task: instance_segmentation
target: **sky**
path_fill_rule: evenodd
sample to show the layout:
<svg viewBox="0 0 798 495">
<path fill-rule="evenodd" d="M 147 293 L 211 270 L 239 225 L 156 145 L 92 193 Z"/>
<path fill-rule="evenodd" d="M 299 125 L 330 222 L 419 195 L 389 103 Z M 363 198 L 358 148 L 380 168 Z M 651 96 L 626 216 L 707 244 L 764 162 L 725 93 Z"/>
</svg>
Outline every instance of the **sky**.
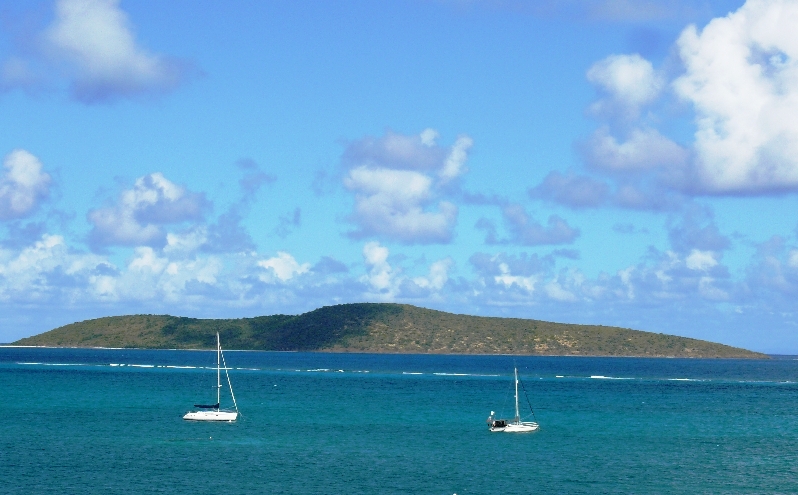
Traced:
<svg viewBox="0 0 798 495">
<path fill-rule="evenodd" d="M 168 314 L 201 318 L 231 318 L 300 313 L 328 305 L 356 302 L 397 302 L 457 313 L 615 326 L 703 339 L 770 353 L 798 355 L 798 1 L 644 0 L 370 0 L 245 2 L 108 0 L 0 1 L 0 342 L 9 342 L 79 320 L 123 314 Z"/>
</svg>

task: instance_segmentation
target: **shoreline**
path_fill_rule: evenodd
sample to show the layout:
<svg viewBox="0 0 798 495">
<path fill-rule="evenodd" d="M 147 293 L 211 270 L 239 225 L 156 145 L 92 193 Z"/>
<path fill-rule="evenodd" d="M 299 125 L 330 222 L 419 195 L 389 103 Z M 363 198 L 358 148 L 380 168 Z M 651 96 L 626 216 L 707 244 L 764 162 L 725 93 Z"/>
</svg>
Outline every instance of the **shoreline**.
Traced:
<svg viewBox="0 0 798 495">
<path fill-rule="evenodd" d="M 756 356 L 745 357 L 723 356 L 686 356 L 664 355 L 599 355 L 577 354 L 516 354 L 498 353 L 494 354 L 478 353 L 452 353 L 418 352 L 371 351 L 339 349 L 329 350 L 324 349 L 318 350 L 274 350 L 252 349 L 225 349 L 225 352 L 258 352 L 291 353 L 340 354 L 406 355 L 411 356 L 427 355 L 436 356 L 495 356 L 518 357 L 559 357 L 582 358 L 623 358 L 646 359 L 684 359 L 695 360 L 699 359 L 716 360 L 722 359 L 741 360 L 764 360 L 793 357 L 798 358 L 798 355 L 766 354 L 761 352 L 762 357 Z M 0 344 L 0 348 L 62 349 L 120 350 L 174 351 L 212 352 L 216 349 L 176 348 L 118 347 L 76 346 L 47 346 Z"/>
</svg>

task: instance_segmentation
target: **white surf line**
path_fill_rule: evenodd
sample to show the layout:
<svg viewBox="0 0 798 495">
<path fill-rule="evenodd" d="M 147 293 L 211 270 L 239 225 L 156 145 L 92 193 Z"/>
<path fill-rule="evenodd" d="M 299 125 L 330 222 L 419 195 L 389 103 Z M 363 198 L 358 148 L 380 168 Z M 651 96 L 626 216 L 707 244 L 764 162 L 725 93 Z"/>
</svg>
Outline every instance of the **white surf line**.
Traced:
<svg viewBox="0 0 798 495">
<path fill-rule="evenodd" d="M 18 362 L 15 364 L 24 365 L 30 365 L 53 366 L 101 366 L 103 365 L 96 364 L 74 363 L 53 363 L 31 362 Z"/>
</svg>

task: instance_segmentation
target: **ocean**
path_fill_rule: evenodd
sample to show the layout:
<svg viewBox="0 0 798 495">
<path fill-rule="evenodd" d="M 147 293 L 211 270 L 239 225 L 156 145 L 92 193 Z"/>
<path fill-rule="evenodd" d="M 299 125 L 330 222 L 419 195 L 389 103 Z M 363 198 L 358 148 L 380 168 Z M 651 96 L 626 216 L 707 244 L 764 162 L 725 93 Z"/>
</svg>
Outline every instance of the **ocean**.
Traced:
<svg viewBox="0 0 798 495">
<path fill-rule="evenodd" d="M 0 397 L 4 419 L 0 433 L 0 494 L 119 494 L 142 493 L 187 494 L 628 494 L 747 494 L 798 493 L 798 360 L 785 356 L 767 360 L 734 360 L 295 353 L 224 351 L 241 416 L 236 423 L 208 424 L 183 421 L 181 416 L 197 402 L 215 401 L 215 352 L 200 351 L 10 348 L 0 348 Z M 514 416 L 513 369 L 516 365 L 541 429 L 529 434 L 490 433 L 485 420 L 492 409 L 505 418 Z"/>
</svg>

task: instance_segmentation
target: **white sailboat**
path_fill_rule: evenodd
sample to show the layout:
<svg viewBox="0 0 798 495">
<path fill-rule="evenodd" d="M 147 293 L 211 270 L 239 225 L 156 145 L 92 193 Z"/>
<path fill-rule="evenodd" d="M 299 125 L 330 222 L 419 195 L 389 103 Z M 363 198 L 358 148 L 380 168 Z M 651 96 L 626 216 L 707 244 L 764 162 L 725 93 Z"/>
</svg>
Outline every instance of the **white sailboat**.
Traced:
<svg viewBox="0 0 798 495">
<path fill-rule="evenodd" d="M 505 432 L 512 433 L 533 432 L 539 430 L 539 424 L 535 421 L 522 421 L 520 417 L 518 387 L 519 382 L 517 368 L 514 368 L 515 388 L 515 416 L 512 421 L 494 418 L 494 411 L 491 411 L 491 415 L 487 419 L 491 432 Z"/>
<path fill-rule="evenodd" d="M 217 400 L 215 404 L 208 405 L 202 404 L 195 404 L 193 406 L 201 410 L 187 412 L 183 417 L 184 420 L 199 421 L 215 421 L 232 422 L 236 420 L 239 414 L 228 372 L 228 368 L 225 361 L 220 343 L 219 333 L 217 331 L 217 365 L 216 369 L 217 373 Z M 234 407 L 234 410 L 226 410 L 220 409 L 220 401 L 222 384 L 220 380 L 220 373 L 223 365 Z"/>
</svg>

